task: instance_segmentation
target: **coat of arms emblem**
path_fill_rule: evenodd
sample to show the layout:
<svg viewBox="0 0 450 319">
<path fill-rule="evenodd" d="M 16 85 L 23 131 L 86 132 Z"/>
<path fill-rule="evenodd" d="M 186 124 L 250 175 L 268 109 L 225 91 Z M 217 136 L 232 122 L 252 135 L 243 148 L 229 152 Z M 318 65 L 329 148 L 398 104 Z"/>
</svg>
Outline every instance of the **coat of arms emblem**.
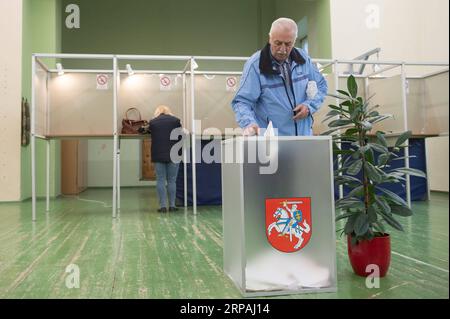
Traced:
<svg viewBox="0 0 450 319">
<path fill-rule="evenodd" d="M 266 199 L 265 208 L 266 206 L 266 235 L 271 245 L 276 249 L 280 251 L 289 253 L 299 251 L 307 245 L 310 239 L 312 232 L 311 207 L 311 198 L 278 198 L 276 199 Z"/>
</svg>

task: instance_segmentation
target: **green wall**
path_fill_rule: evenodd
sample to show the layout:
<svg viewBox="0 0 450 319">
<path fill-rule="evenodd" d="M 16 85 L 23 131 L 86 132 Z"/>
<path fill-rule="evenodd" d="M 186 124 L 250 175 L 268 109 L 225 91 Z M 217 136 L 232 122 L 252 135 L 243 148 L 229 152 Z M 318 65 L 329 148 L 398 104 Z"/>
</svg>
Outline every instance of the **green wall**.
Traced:
<svg viewBox="0 0 450 319">
<path fill-rule="evenodd" d="M 128 1 L 112 0 L 63 0 L 63 23 L 68 13 L 64 12 L 65 6 L 72 3 L 79 5 L 80 11 L 80 29 L 74 29 L 62 28 L 62 51 L 66 53 L 95 53 L 165 55 L 202 55 L 225 56 L 249 56 L 262 47 L 266 40 L 262 35 L 262 30 L 267 33 L 274 16 L 274 0 L 268 0 L 200 0 L 190 1 L 168 0 L 132 0 Z M 83 66 L 94 67 L 110 67 L 110 63 L 105 64 L 100 61 L 94 62 L 84 62 Z M 80 61 L 64 61 L 65 67 L 73 67 L 80 66 Z"/>
<path fill-rule="evenodd" d="M 212 0 L 181 1 L 177 0 L 132 0 L 128 1 L 116 0 L 63 0 L 64 6 L 71 3 L 79 5 L 80 9 L 81 24 L 79 29 L 68 29 L 64 27 L 62 33 L 62 48 L 64 52 L 81 53 L 153 54 L 182 55 L 251 55 L 261 44 L 258 35 L 260 27 L 265 23 L 264 19 L 271 19 L 265 12 L 260 20 L 261 10 L 271 9 L 271 1 L 245 0 L 230 0 L 226 1 Z"/>
<path fill-rule="evenodd" d="M 61 4 L 59 0 L 23 0 L 22 63 L 22 95 L 31 101 L 31 57 L 32 53 L 52 53 L 61 52 Z M 57 196 L 60 192 L 60 142 L 51 141 L 50 196 Z M 45 196 L 46 186 L 45 174 L 46 164 L 45 160 L 46 150 L 46 142 L 37 138 L 36 150 L 37 196 Z M 31 197 L 31 145 L 22 148 L 21 161 L 21 198 L 24 199 Z"/>
<path fill-rule="evenodd" d="M 308 26 L 308 31 L 309 53 L 313 58 L 332 58 L 331 33 L 330 10 L 330 0 L 303 1 L 295 0 L 283 0 L 281 1 L 275 1 L 275 12 L 277 17 L 285 16 L 294 20 L 298 23 L 303 17 L 307 16 Z"/>
<path fill-rule="evenodd" d="M 271 22 L 277 17 L 286 16 L 299 22 L 304 16 L 308 17 L 310 52 L 314 58 L 331 58 L 330 0 L 309 1 L 305 0 L 195 0 L 191 1 L 169 0 L 131 0 L 127 1 L 115 0 L 62 0 L 62 53 L 85 53 L 165 55 L 204 55 L 227 56 L 250 56 L 267 42 Z M 64 22 L 69 13 L 65 13 L 65 7 L 69 4 L 77 4 L 80 9 L 80 29 L 69 29 L 64 26 Z M 106 64 L 99 61 L 83 61 L 83 67 L 104 67 L 109 68 L 111 63 Z M 66 67 L 80 67 L 80 60 L 63 61 Z"/>
</svg>

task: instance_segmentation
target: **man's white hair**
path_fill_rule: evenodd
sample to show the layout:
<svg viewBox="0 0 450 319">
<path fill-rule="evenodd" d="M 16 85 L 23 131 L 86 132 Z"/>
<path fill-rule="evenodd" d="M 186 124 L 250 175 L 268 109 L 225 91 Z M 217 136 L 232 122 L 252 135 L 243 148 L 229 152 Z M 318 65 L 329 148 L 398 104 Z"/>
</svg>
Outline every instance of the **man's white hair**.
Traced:
<svg viewBox="0 0 450 319">
<path fill-rule="evenodd" d="M 285 18 L 283 17 L 276 20 L 272 23 L 271 28 L 269 34 L 270 37 L 276 29 L 279 30 L 293 31 L 295 34 L 295 38 L 297 38 L 298 33 L 298 29 L 297 25 L 295 21 L 289 18 Z"/>
</svg>

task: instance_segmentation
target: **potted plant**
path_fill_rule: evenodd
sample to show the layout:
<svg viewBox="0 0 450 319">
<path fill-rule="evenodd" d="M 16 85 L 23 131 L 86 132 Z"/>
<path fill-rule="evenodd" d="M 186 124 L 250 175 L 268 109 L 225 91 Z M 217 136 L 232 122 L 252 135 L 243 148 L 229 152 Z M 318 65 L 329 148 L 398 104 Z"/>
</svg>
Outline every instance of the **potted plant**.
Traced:
<svg viewBox="0 0 450 319">
<path fill-rule="evenodd" d="M 389 147 L 384 132 L 378 131 L 374 134 L 370 134 L 374 124 L 392 117 L 391 115 L 381 114 L 377 111 L 378 105 L 369 106 L 370 98 L 366 100 L 358 96 L 358 87 L 354 76 L 349 76 L 347 83 L 347 91 L 339 90 L 337 95 L 329 94 L 339 100 L 339 105 L 329 105 L 330 111 L 324 121 L 328 121 L 329 130 L 321 135 L 333 134 L 333 150 L 336 157 L 335 186 L 343 185 L 350 191 L 343 197 L 336 201 L 336 210 L 341 212 L 336 216 L 336 221 L 345 220 L 345 226 L 342 231 L 347 237 L 349 258 L 355 273 L 361 276 L 367 276 L 366 267 L 372 264 L 378 265 L 381 278 L 386 275 L 390 262 L 390 238 L 385 226 L 389 226 L 399 231 L 403 231 L 401 224 L 397 221 L 396 216 L 404 217 L 412 215 L 412 211 L 401 197 L 384 187 L 391 183 L 400 183 L 406 180 L 405 175 L 411 175 L 425 177 L 424 173 L 416 169 L 403 167 L 399 168 L 392 168 L 390 164 L 393 161 L 406 159 L 398 155 L 401 149 L 408 146 L 404 145 L 411 135 L 410 131 L 405 132 L 399 136 L 393 147 Z"/>
</svg>

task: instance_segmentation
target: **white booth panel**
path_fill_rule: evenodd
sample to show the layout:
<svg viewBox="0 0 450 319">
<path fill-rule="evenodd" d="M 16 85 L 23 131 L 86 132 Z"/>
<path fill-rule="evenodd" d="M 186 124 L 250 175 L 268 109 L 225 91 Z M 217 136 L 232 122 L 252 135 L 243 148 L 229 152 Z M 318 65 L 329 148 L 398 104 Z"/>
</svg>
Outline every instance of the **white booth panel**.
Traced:
<svg viewBox="0 0 450 319">
<path fill-rule="evenodd" d="M 48 135 L 113 135 L 113 79 L 112 74 L 107 74 L 107 84 L 97 87 L 97 74 L 87 73 L 66 73 L 63 75 L 52 74 L 49 85 L 50 110 Z"/>
<path fill-rule="evenodd" d="M 183 121 L 183 84 L 182 75 L 170 74 L 135 74 L 131 76 L 127 74 L 121 74 L 120 81 L 118 111 L 119 132 L 121 128 L 121 120 L 125 117 L 125 113 L 129 108 L 133 107 L 137 108 L 140 112 L 143 120 L 149 120 L 153 118 L 154 112 L 159 105 L 165 105 L 169 107 L 177 118 Z M 130 113 L 130 119 L 136 119 L 134 114 Z"/>
<path fill-rule="evenodd" d="M 424 79 L 424 106 L 426 109 L 426 134 L 434 134 L 449 133 L 449 71 L 437 75 L 428 77 Z"/>
<path fill-rule="evenodd" d="M 230 75 L 204 75 L 200 74 L 195 76 L 195 119 L 200 120 L 202 131 L 214 133 L 219 134 L 219 130 L 224 135 L 226 127 L 233 129 L 238 127 L 231 104 L 239 86 L 240 76 Z M 213 131 L 212 128 L 218 129 Z"/>
<path fill-rule="evenodd" d="M 112 187 L 112 178 L 111 173 L 113 170 L 113 162 L 111 155 L 113 152 L 113 143 L 112 139 L 92 139 L 87 141 L 88 145 L 88 172 L 87 187 Z M 141 180 L 141 165 L 140 161 L 141 157 L 141 140 L 135 139 L 122 139 L 120 143 L 121 152 L 120 155 L 120 185 L 123 187 L 144 186 L 153 185 L 153 182 Z"/>
<path fill-rule="evenodd" d="M 337 105 L 336 98 L 331 97 L 327 96 L 324 101 L 321 107 L 313 116 L 314 120 L 313 129 L 313 135 L 319 135 L 324 132 L 328 130 L 327 122 L 323 123 L 322 122 L 326 117 L 327 113 L 332 110 L 327 106 L 332 105 Z M 325 79 L 327 80 L 328 88 L 328 94 L 336 94 L 335 78 L 335 74 L 324 74 Z"/>
<path fill-rule="evenodd" d="M 429 186 L 430 190 L 434 191 L 438 191 L 449 192 L 449 136 L 442 136 L 440 137 L 425 138 L 426 148 L 426 153 L 427 171 Z"/>
<path fill-rule="evenodd" d="M 426 127 L 426 108 L 424 104 L 424 79 L 408 79 L 407 82 L 406 97 L 407 95 L 407 107 L 408 129 L 412 131 L 414 135 L 415 134 L 425 134 L 426 132 L 425 125 Z"/>
<path fill-rule="evenodd" d="M 393 115 L 393 119 L 388 119 L 374 125 L 373 132 L 379 131 L 391 132 L 396 133 L 404 131 L 404 120 L 402 94 L 402 83 L 401 76 L 399 75 L 388 78 L 372 79 L 369 80 L 367 95 L 369 97 L 375 94 L 371 101 L 371 106 L 380 105 L 377 109 L 380 114 L 389 114 Z"/>
<path fill-rule="evenodd" d="M 37 62 L 36 64 L 35 87 L 35 133 L 42 136 L 46 135 L 48 126 L 47 119 L 48 90 L 47 89 L 47 79 L 48 73 Z"/>
</svg>

